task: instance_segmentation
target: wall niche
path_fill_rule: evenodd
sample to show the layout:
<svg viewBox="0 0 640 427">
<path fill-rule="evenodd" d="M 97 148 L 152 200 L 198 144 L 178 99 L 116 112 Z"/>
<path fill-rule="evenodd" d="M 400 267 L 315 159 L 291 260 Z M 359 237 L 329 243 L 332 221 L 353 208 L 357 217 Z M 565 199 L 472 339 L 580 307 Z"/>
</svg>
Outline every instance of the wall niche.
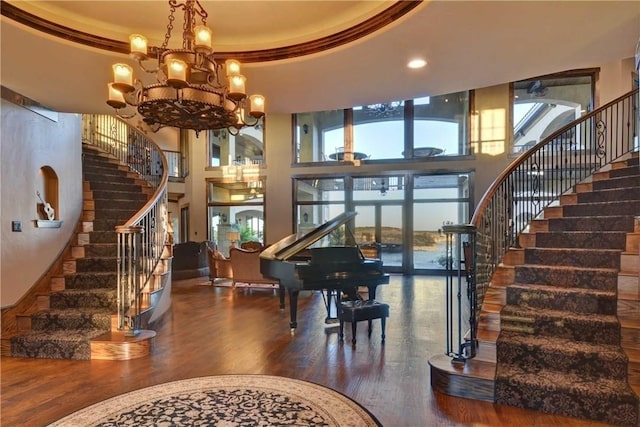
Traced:
<svg viewBox="0 0 640 427">
<path fill-rule="evenodd" d="M 36 213 L 37 217 L 36 224 L 38 228 L 60 228 L 63 222 L 60 220 L 59 201 L 59 182 L 58 177 L 54 169 L 49 166 L 42 166 L 39 171 L 38 184 L 36 190 Z"/>
</svg>

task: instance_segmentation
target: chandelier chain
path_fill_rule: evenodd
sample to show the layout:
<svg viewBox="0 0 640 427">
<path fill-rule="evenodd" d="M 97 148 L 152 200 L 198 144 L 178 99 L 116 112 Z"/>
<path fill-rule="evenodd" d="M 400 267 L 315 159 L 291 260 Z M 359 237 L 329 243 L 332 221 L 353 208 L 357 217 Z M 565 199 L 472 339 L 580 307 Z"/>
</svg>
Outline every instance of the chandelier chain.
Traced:
<svg viewBox="0 0 640 427">
<path fill-rule="evenodd" d="M 264 97 L 260 95 L 247 96 L 245 89 L 246 77 L 240 74 L 240 63 L 234 59 L 227 59 L 223 66 L 215 60 L 212 45 L 212 30 L 206 26 L 208 15 L 198 0 L 169 0 L 169 11 L 164 40 L 159 48 L 153 48 L 150 55 L 146 37 L 138 34 L 130 35 L 131 50 L 130 54 L 144 72 L 155 74 L 156 83 L 145 84 L 142 80 L 134 79 L 132 68 L 127 64 L 113 64 L 114 81 L 108 84 L 109 96 L 107 103 L 116 110 L 116 114 L 123 118 L 130 118 L 137 113 L 143 117 L 143 121 L 154 131 L 166 126 L 195 130 L 196 134 L 201 130 L 227 129 L 231 133 L 237 134 L 242 127 L 260 127 L 264 116 Z M 182 48 L 173 48 L 170 41 L 174 29 L 177 9 L 183 10 L 184 14 L 182 29 Z M 128 106 L 136 107 L 136 112 L 126 116 L 122 110 Z M 152 69 L 145 66 L 145 62 L 152 59 L 157 60 L 157 67 Z M 200 19 L 203 25 L 196 25 Z"/>
<path fill-rule="evenodd" d="M 200 15 L 202 19 L 203 25 L 207 26 L 207 22 L 208 14 L 205 9 L 201 5 L 199 0 L 196 0 L 196 2 L 199 8 L 199 10 L 196 10 L 196 13 Z"/>
<path fill-rule="evenodd" d="M 173 28 L 173 23 L 175 19 L 174 14 L 176 9 L 175 4 L 174 2 L 170 2 L 170 13 L 168 17 L 167 32 L 166 32 L 164 40 L 162 46 L 161 45 L 162 50 L 166 49 L 168 45 L 169 41 L 171 37 L 171 33 Z"/>
<path fill-rule="evenodd" d="M 183 24 L 183 49 L 190 49 L 193 42 L 192 35 L 190 32 L 195 26 L 195 14 L 189 13 L 188 9 L 185 14 L 185 18 Z"/>
</svg>

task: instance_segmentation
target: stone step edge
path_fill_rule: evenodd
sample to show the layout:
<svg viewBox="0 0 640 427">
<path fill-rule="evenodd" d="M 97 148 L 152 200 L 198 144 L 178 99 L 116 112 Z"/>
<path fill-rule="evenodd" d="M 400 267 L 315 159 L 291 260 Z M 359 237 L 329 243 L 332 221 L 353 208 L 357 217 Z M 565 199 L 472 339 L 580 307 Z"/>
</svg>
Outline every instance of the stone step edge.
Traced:
<svg viewBox="0 0 640 427">
<path fill-rule="evenodd" d="M 544 387 L 546 396 L 556 393 L 567 393 L 575 397 L 579 396 L 588 399 L 624 396 L 628 399 L 634 399 L 637 406 L 638 396 L 633 391 L 627 380 L 617 380 L 604 377 L 589 377 L 589 382 L 582 376 L 576 374 L 557 371 L 545 370 L 537 372 L 528 372 L 513 364 L 499 364 L 496 368 L 496 388 L 499 381 L 508 381 L 510 386 L 524 389 L 527 385 L 537 389 L 537 383 Z"/>
<path fill-rule="evenodd" d="M 600 344 L 553 336 L 526 335 L 513 331 L 502 331 L 495 346 L 508 345 L 549 347 L 553 347 L 552 351 L 556 352 L 555 348 L 562 349 L 566 349 L 566 353 L 574 353 L 578 352 L 589 353 L 597 353 L 597 357 L 607 357 L 616 356 L 623 352 L 622 346 L 614 344 Z M 517 340 L 518 337 L 525 337 L 525 342 Z M 562 350 L 557 350 L 563 352 Z"/>
<path fill-rule="evenodd" d="M 593 323 L 594 317 L 592 313 L 579 313 L 568 311 L 545 309 L 518 306 L 514 305 L 505 305 L 500 314 L 501 318 L 509 317 L 510 318 L 520 319 L 524 321 L 543 316 L 549 318 L 560 318 L 565 319 L 570 317 L 577 321 L 584 321 Z M 596 318 L 603 324 L 619 325 L 619 321 L 616 315 L 610 314 L 611 315 L 599 314 Z M 508 311 L 514 311 L 527 316 L 517 315 L 511 315 Z"/>
<path fill-rule="evenodd" d="M 524 283 L 515 283 L 508 286 L 507 292 L 509 292 L 509 288 L 535 291 L 540 291 L 551 294 L 566 294 L 587 295 L 591 295 L 602 298 L 610 297 L 617 298 L 617 288 L 610 291 L 589 288 L 565 287 L 550 284 L 542 285 L 544 284 Z"/>
</svg>

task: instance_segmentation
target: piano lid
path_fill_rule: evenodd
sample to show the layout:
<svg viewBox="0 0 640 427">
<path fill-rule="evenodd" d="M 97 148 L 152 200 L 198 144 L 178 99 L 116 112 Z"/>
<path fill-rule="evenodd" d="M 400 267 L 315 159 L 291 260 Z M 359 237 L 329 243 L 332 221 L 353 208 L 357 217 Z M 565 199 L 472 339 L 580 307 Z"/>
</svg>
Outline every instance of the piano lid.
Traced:
<svg viewBox="0 0 640 427">
<path fill-rule="evenodd" d="M 357 215 L 357 212 L 349 211 L 341 214 L 333 218 L 307 233 L 302 235 L 295 233 L 284 238 L 270 246 L 261 252 L 260 258 L 284 261 L 294 256 L 329 234 L 333 231 L 349 221 Z"/>
</svg>

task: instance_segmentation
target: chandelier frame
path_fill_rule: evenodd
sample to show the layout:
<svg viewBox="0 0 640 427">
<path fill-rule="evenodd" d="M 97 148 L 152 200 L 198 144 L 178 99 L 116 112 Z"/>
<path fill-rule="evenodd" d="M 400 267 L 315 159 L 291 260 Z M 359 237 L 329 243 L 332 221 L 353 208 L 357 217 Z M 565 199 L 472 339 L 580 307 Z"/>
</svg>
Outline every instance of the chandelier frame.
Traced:
<svg viewBox="0 0 640 427">
<path fill-rule="evenodd" d="M 170 10 L 165 37 L 161 47 L 148 47 L 146 38 L 138 34 L 130 35 L 130 56 L 146 74 L 154 75 L 156 83 L 147 84 L 134 77 L 132 67 L 121 63 L 113 65 L 114 81 L 108 84 L 109 96 L 107 104 L 114 108 L 119 118 L 132 119 L 136 114 L 127 114 L 123 109 L 133 106 L 153 132 L 167 126 L 198 131 L 225 129 L 235 135 L 244 127 L 258 125 L 264 116 L 264 97 L 260 95 L 246 96 L 245 87 L 246 78 L 240 72 L 240 62 L 228 58 L 223 65 L 216 61 L 212 47 L 212 31 L 205 25 L 208 15 L 198 0 L 187 0 L 182 3 L 175 0 L 168 0 Z M 168 48 L 177 9 L 182 9 L 184 13 L 182 48 Z M 196 25 L 198 16 L 203 24 Z M 151 61 L 155 61 L 155 66 L 147 65 Z M 226 81 L 221 77 L 226 70 Z"/>
</svg>

